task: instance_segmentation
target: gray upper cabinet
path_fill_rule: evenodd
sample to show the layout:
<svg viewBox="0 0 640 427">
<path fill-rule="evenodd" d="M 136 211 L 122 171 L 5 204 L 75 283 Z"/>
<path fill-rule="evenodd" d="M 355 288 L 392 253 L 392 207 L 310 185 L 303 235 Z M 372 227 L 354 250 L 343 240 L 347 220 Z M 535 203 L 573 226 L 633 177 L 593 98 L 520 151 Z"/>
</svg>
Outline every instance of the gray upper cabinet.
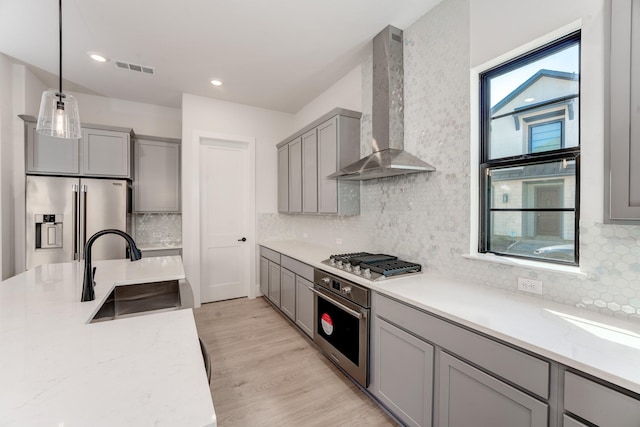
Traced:
<svg viewBox="0 0 640 427">
<path fill-rule="evenodd" d="M 360 183 L 356 181 L 343 181 L 326 178 L 336 171 L 358 160 L 360 156 L 360 121 L 361 113 L 337 108 L 331 111 L 285 140 L 278 145 L 279 152 L 278 171 L 278 211 L 284 213 L 309 213 L 347 215 L 358 215 L 360 211 Z M 287 205 L 283 200 L 285 187 L 289 198 Z M 288 151 L 287 163 L 282 153 Z M 298 144 L 302 146 L 298 152 Z"/>
<path fill-rule="evenodd" d="M 301 137 L 302 143 L 302 182 L 303 206 L 302 212 L 306 213 L 318 213 L 318 160 L 317 137 L 317 130 L 313 129 Z"/>
<path fill-rule="evenodd" d="M 26 142 L 26 173 L 48 173 L 53 174 L 76 175 L 80 174 L 79 157 L 79 140 L 58 138 L 39 134 L 36 131 L 36 122 L 25 122 Z"/>
<path fill-rule="evenodd" d="M 303 197 L 302 190 L 302 146 L 301 139 L 299 138 L 289 144 L 289 194 L 289 212 L 298 213 L 302 212 L 302 201 Z"/>
<path fill-rule="evenodd" d="M 610 114 L 608 120 L 609 136 L 605 153 L 605 222 L 620 223 L 640 220 L 640 0 L 617 0 L 611 2 L 610 87 Z"/>
<path fill-rule="evenodd" d="M 81 168 L 81 174 L 88 176 L 117 177 L 127 178 L 131 178 L 131 142 L 129 133 L 102 129 L 82 128 L 81 153 L 82 157 Z"/>
<path fill-rule="evenodd" d="M 289 211 L 289 149 L 288 145 L 286 145 L 278 148 L 278 212 L 285 213 Z"/>
<path fill-rule="evenodd" d="M 180 212 L 180 140 L 137 136 L 134 143 L 134 211 L 139 212 Z"/>
<path fill-rule="evenodd" d="M 439 426 L 465 426 L 488 427 L 502 426 L 517 427 L 546 427 L 548 423 L 548 406 L 534 398 L 477 369 L 446 353 L 440 352 L 439 390 Z"/>
<path fill-rule="evenodd" d="M 132 179 L 132 148 L 131 141 L 132 129 L 108 126 L 82 125 L 82 138 L 78 140 L 57 138 L 41 135 L 36 132 L 36 117 L 20 115 L 25 122 L 25 169 L 27 174 L 48 174 L 76 176 L 88 176 Z"/>
</svg>

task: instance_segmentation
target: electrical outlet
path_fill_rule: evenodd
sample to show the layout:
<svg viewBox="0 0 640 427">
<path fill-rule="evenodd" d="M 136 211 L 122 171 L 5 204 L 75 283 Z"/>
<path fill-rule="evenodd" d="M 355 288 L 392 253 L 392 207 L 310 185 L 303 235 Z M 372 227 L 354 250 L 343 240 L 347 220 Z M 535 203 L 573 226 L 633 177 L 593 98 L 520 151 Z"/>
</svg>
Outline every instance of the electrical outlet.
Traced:
<svg viewBox="0 0 640 427">
<path fill-rule="evenodd" d="M 542 281 L 526 278 L 518 277 L 518 290 L 525 292 L 533 293 L 541 295 L 543 292 L 543 283 Z"/>
<path fill-rule="evenodd" d="M 336 238 L 336 244 L 341 245 L 342 245 L 343 241 L 342 242 L 342 238 L 338 238 L 340 237 Z"/>
</svg>

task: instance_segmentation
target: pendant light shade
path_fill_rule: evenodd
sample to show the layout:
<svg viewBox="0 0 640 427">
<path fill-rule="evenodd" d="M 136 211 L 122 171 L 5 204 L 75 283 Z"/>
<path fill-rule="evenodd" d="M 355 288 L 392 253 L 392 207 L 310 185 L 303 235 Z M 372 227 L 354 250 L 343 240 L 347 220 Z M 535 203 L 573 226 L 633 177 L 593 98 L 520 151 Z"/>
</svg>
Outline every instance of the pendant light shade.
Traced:
<svg viewBox="0 0 640 427">
<path fill-rule="evenodd" d="M 36 129 L 38 133 L 49 136 L 71 139 L 77 139 L 81 138 L 81 128 L 77 101 L 73 96 L 52 90 L 44 91 L 42 96 Z"/>
<path fill-rule="evenodd" d="M 48 136 L 71 139 L 77 139 L 81 138 L 81 126 L 77 101 L 73 96 L 63 93 L 62 88 L 62 0 L 59 0 L 59 91 L 51 90 L 45 91 L 42 96 L 36 129 L 38 133 Z"/>
</svg>

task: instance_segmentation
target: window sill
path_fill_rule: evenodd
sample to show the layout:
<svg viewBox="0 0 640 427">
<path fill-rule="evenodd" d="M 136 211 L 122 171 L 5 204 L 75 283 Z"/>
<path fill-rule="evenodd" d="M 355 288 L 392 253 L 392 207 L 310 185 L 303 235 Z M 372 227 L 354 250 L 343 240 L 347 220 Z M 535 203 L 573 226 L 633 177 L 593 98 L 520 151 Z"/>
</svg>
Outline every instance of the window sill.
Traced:
<svg viewBox="0 0 640 427">
<path fill-rule="evenodd" d="M 516 258 L 512 258 L 505 256 L 499 256 L 491 254 L 474 253 L 476 254 L 467 254 L 463 255 L 464 258 L 469 259 L 488 262 L 517 267 L 527 268 L 569 275 L 579 278 L 585 279 L 589 277 L 589 274 L 581 271 L 579 267 L 575 266 L 568 266 Z"/>
</svg>

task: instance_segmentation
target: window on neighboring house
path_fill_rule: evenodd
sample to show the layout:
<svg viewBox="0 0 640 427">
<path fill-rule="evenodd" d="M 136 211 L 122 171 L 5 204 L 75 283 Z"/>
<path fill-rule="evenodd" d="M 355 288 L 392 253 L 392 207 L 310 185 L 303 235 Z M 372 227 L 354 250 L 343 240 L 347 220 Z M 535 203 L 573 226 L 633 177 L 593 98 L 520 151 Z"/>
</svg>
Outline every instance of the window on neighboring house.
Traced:
<svg viewBox="0 0 640 427">
<path fill-rule="evenodd" d="M 485 72 L 480 75 L 481 99 L 481 175 L 479 251 L 524 258 L 569 264 L 578 264 L 579 186 L 579 165 L 580 143 L 579 119 L 580 93 L 580 32 L 576 32 Z"/>
</svg>

